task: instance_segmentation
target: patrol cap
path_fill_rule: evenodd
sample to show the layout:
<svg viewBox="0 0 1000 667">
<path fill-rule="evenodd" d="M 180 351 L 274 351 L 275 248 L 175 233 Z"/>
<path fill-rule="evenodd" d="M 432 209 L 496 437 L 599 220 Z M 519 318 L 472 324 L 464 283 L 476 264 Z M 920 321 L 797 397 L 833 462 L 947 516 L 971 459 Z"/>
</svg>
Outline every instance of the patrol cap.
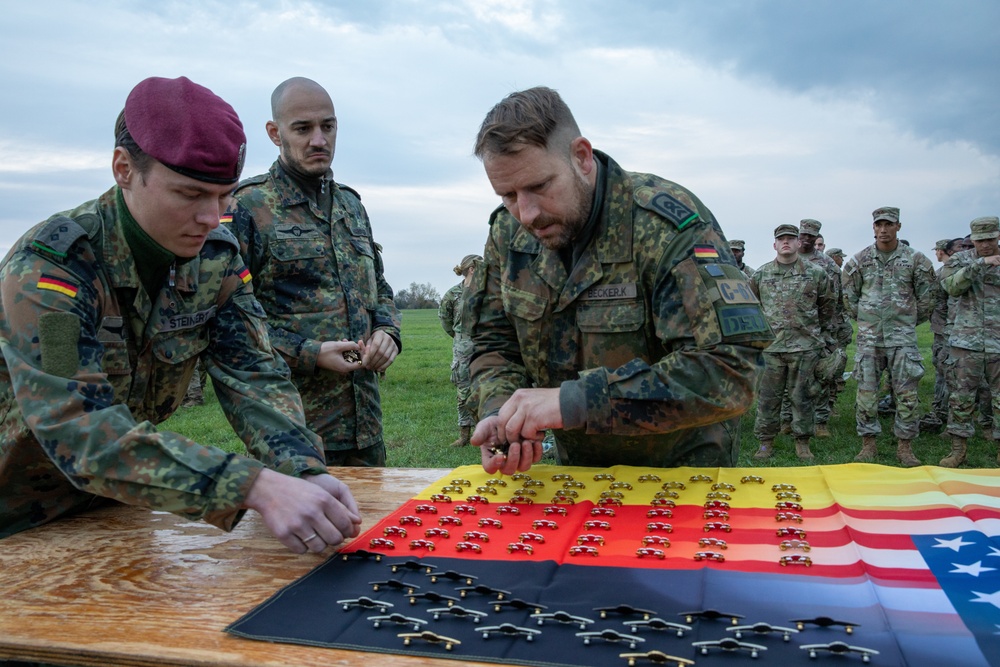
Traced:
<svg viewBox="0 0 1000 667">
<path fill-rule="evenodd" d="M 951 243 L 951 239 L 943 239 L 937 241 L 935 245 L 935 250 L 943 251 L 947 251 L 948 245 Z"/>
<path fill-rule="evenodd" d="M 799 228 L 790 224 L 782 224 L 775 228 L 774 233 L 774 238 L 776 239 L 782 236 L 793 236 L 798 237 L 799 233 Z"/>
<path fill-rule="evenodd" d="M 831 248 L 826 251 L 827 255 L 832 258 L 838 256 L 842 258 L 846 256 L 843 250 L 839 248 Z"/>
<path fill-rule="evenodd" d="M 730 240 L 729 243 L 730 250 L 737 249 L 745 252 L 745 240 Z"/>
<path fill-rule="evenodd" d="M 898 223 L 900 221 L 899 217 L 900 209 L 895 207 L 882 207 L 873 211 L 873 222 L 884 220 L 894 223 Z"/>
<path fill-rule="evenodd" d="M 1000 219 L 995 216 L 987 216 L 974 219 L 970 224 L 971 233 L 970 236 L 972 241 L 988 240 L 1000 237 Z"/>
<path fill-rule="evenodd" d="M 235 184 L 239 179 L 245 156 L 246 138 L 241 121 L 233 107 L 205 87 L 195 83 L 185 77 L 173 79 L 150 77 L 136 85 L 127 98 L 124 110 L 125 126 L 141 150 L 176 172 L 204 182 L 219 184 Z"/>
<path fill-rule="evenodd" d="M 799 232 L 801 234 L 807 234 L 815 236 L 819 235 L 822 225 L 819 221 L 812 219 L 803 219 L 800 221 Z"/>
</svg>

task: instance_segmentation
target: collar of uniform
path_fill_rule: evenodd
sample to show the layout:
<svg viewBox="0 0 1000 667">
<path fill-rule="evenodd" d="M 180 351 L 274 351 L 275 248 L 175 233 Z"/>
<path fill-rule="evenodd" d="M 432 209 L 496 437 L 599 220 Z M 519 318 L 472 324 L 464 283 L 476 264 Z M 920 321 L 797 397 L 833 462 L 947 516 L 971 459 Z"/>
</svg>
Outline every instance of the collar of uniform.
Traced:
<svg viewBox="0 0 1000 667">
<path fill-rule="evenodd" d="M 308 197 L 289 175 L 281 164 L 279 160 L 275 160 L 270 169 L 269 173 L 275 185 L 275 189 L 280 198 L 282 207 L 290 207 L 303 204 L 309 205 L 310 201 Z M 328 185 L 331 193 L 335 192 L 336 184 L 333 179 L 332 168 L 328 172 Z"/>
<path fill-rule="evenodd" d="M 118 186 L 114 186 L 100 198 L 99 205 L 103 221 L 104 232 L 103 237 L 102 259 L 104 264 L 108 267 L 108 278 L 115 288 L 125 287 L 139 289 L 140 282 L 133 254 L 126 239 L 122 225 L 122 217 L 115 202 L 118 196 Z"/>
</svg>

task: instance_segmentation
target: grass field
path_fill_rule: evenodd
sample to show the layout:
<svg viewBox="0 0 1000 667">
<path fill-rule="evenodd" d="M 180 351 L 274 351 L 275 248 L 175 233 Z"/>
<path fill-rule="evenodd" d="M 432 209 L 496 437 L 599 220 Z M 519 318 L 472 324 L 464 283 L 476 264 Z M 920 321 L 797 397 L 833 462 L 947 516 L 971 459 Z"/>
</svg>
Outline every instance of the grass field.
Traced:
<svg viewBox="0 0 1000 667">
<path fill-rule="evenodd" d="M 448 446 L 457 436 L 457 417 L 454 388 L 450 383 L 451 340 L 441 329 L 435 310 L 407 310 L 402 313 L 403 351 L 387 372 L 381 384 L 388 466 L 397 467 L 452 467 L 479 462 L 478 450 L 471 448 L 452 448 Z M 210 389 L 204 406 L 182 409 L 160 427 L 184 434 L 204 444 L 219 446 L 231 451 L 242 451 L 243 447 L 222 415 Z M 836 412 L 830 422 L 831 438 L 813 439 L 814 465 L 849 463 L 860 448 L 860 438 L 856 435 L 854 416 L 855 383 L 848 379 L 846 391 L 839 397 Z M 918 339 L 927 371 L 920 385 L 921 407 L 928 410 L 933 396 L 934 371 L 930 361 L 931 336 L 928 325 L 918 326 Z M 951 448 L 943 435 L 923 434 L 914 443 L 914 452 L 925 464 L 936 464 Z M 978 435 L 969 441 L 969 467 L 995 467 L 996 447 Z M 752 434 L 755 410 L 752 406 L 742 419 L 742 449 L 739 460 L 740 467 L 760 467 L 750 458 L 758 446 Z M 897 465 L 891 418 L 883 418 L 877 463 Z M 794 445 L 790 436 L 779 436 L 775 443 L 777 453 L 765 466 L 794 466 L 803 464 L 794 454 Z M 853 346 L 849 350 L 848 370 L 853 366 Z"/>
</svg>

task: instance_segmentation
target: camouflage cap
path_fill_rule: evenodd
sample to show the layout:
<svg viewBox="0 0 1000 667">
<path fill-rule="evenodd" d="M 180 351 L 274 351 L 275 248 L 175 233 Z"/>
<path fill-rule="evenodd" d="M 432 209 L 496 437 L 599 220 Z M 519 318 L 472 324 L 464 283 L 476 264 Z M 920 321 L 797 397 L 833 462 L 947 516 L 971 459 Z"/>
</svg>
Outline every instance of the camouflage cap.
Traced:
<svg viewBox="0 0 1000 667">
<path fill-rule="evenodd" d="M 842 258 L 846 256 L 843 250 L 839 248 L 831 248 L 826 251 L 827 255 L 832 258 L 838 256 Z"/>
<path fill-rule="evenodd" d="M 774 230 L 774 238 L 776 239 L 782 236 L 799 236 L 799 229 L 795 226 L 787 223 L 778 226 Z"/>
<path fill-rule="evenodd" d="M 800 234 L 807 234 L 815 236 L 818 236 L 822 225 L 819 221 L 812 219 L 802 219 L 799 226 Z"/>
<path fill-rule="evenodd" d="M 729 246 L 731 250 L 736 249 L 745 251 L 745 240 L 734 240 L 729 240 Z"/>
<path fill-rule="evenodd" d="M 975 218 L 970 224 L 971 233 L 970 237 L 972 241 L 988 240 L 1000 237 L 1000 218 L 993 216 Z"/>
<path fill-rule="evenodd" d="M 873 211 L 873 222 L 884 220 L 895 223 L 900 222 L 900 209 L 895 207 L 882 207 Z"/>
<path fill-rule="evenodd" d="M 935 245 L 935 250 L 943 251 L 947 251 L 948 245 L 951 243 L 951 239 L 943 239 L 937 241 Z"/>
</svg>

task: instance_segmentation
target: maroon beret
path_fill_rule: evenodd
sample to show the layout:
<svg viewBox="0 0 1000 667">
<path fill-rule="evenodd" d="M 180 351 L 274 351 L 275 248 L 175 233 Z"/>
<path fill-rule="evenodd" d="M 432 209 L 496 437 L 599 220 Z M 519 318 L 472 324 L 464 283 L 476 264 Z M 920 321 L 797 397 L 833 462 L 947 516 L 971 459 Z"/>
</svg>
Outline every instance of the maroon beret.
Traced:
<svg viewBox="0 0 1000 667">
<path fill-rule="evenodd" d="M 144 152 L 178 173 L 209 183 L 230 184 L 238 181 L 245 157 L 246 139 L 242 124 L 233 108 L 210 90 L 184 77 L 173 79 L 150 77 L 137 84 L 127 98 L 124 111 L 125 125 L 136 143 Z"/>
</svg>

